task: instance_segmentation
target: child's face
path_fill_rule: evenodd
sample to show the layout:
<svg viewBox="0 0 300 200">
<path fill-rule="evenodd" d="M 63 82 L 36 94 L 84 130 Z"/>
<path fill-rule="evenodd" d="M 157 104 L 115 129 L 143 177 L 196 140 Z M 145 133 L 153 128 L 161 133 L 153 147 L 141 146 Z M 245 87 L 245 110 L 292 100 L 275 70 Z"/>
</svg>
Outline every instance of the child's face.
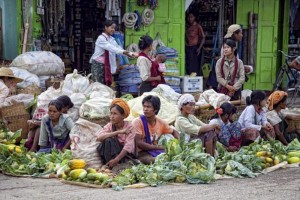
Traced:
<svg viewBox="0 0 300 200">
<path fill-rule="evenodd" d="M 156 62 L 159 63 L 164 63 L 164 59 L 162 57 L 158 56 L 156 58 Z"/>
</svg>

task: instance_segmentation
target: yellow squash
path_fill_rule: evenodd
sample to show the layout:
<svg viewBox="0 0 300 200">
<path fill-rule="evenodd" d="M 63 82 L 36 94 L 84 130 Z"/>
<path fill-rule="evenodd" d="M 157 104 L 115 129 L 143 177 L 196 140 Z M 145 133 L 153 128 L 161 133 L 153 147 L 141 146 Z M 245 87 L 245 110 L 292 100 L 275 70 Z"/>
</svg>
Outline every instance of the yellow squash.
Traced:
<svg viewBox="0 0 300 200">
<path fill-rule="evenodd" d="M 82 169 L 86 166 L 86 162 L 82 159 L 72 159 L 74 160 L 70 160 L 68 164 L 71 169 Z"/>
</svg>

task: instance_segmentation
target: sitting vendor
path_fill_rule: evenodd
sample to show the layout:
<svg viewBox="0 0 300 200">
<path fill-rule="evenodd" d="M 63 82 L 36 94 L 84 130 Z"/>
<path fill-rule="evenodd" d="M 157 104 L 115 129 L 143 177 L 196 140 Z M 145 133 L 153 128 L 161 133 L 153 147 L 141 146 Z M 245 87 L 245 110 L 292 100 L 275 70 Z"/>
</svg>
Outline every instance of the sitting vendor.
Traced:
<svg viewBox="0 0 300 200">
<path fill-rule="evenodd" d="M 216 109 L 216 113 L 211 119 L 209 124 L 216 124 L 220 125 L 221 129 L 220 133 L 218 135 L 218 141 L 224 145 L 227 151 L 237 151 L 241 147 L 242 137 L 241 126 L 239 122 L 238 121 L 234 121 L 234 114 L 235 116 L 237 110 L 236 107 L 228 102 L 224 102 L 220 107 Z"/>
<path fill-rule="evenodd" d="M 253 91 L 250 97 L 247 97 L 246 101 L 248 106 L 247 106 L 241 114 L 238 120 L 242 127 L 243 137 L 243 144 L 241 145 L 247 145 L 253 142 L 259 136 L 266 140 L 273 138 L 275 138 L 275 133 L 272 125 L 267 121 L 266 114 L 265 110 L 263 109 L 266 105 L 266 94 L 262 91 Z"/>
<path fill-rule="evenodd" d="M 112 168 L 118 164 L 118 163 L 126 161 L 127 158 L 131 159 L 135 157 L 135 131 L 133 127 L 130 122 L 123 120 L 128 117 L 130 113 L 130 108 L 126 102 L 119 98 L 115 98 L 112 102 L 110 109 L 110 121 L 100 132 L 97 140 L 101 142 L 97 149 L 99 153 L 102 163 L 107 165 L 108 167 Z"/>
<path fill-rule="evenodd" d="M 194 97 L 190 94 L 184 94 L 179 98 L 178 103 L 178 107 L 180 110 L 180 115 L 176 117 L 175 123 L 175 127 L 180 133 L 181 134 L 185 134 L 185 138 L 186 142 L 196 139 L 201 139 L 202 143 L 205 148 L 205 152 L 211 155 L 212 156 L 214 156 L 215 150 L 216 149 L 217 133 L 220 129 L 220 125 L 216 124 L 206 124 L 201 121 L 194 116 L 193 113 L 195 109 L 195 101 Z"/>
<path fill-rule="evenodd" d="M 1 108 L 3 104 L 8 96 L 15 95 L 16 93 L 16 84 L 23 81 L 23 80 L 19 78 L 14 76 L 13 72 L 10 68 L 6 67 L 1 67 L 0 70 L 0 106 Z"/>
<path fill-rule="evenodd" d="M 62 151 L 69 148 L 71 142 L 69 138 L 69 134 L 74 125 L 74 123 L 72 119 L 67 115 L 62 113 L 63 108 L 63 104 L 59 101 L 57 100 L 53 100 L 49 103 L 48 108 L 48 115 L 46 115 L 42 118 L 41 123 L 39 142 L 40 149 L 39 152 L 45 152 L 50 153 L 52 148 L 55 148 Z"/>
<path fill-rule="evenodd" d="M 160 100 L 157 96 L 149 95 L 142 100 L 143 112 L 145 114 L 137 118 L 132 122 L 134 127 L 136 131 L 136 135 L 135 139 L 138 149 L 138 159 L 144 164 L 150 164 L 155 161 L 155 157 L 164 151 L 164 147 L 162 145 L 158 145 L 158 141 L 162 135 L 167 134 L 171 134 L 174 138 L 179 139 L 179 133 L 171 127 L 164 120 L 159 118 L 156 116 L 160 109 L 161 104 Z"/>
<path fill-rule="evenodd" d="M 38 151 L 39 148 L 38 145 L 40 134 L 41 119 L 45 113 L 45 111 L 46 110 L 37 108 L 34 115 L 32 120 L 28 120 L 28 123 L 30 131 L 29 130 L 27 141 L 26 139 L 25 146 L 26 148 L 31 151 L 34 152 Z M 64 114 L 67 114 L 68 110 L 74 106 L 74 105 L 71 100 L 67 95 L 63 95 L 59 97 L 58 96 L 57 100 L 62 103 L 63 107 L 61 112 Z"/>
<path fill-rule="evenodd" d="M 286 92 L 280 91 L 275 91 L 269 96 L 268 101 L 268 106 L 269 112 L 267 112 L 267 118 L 270 123 L 273 127 L 275 131 L 276 137 L 279 140 L 285 145 L 286 145 L 294 139 L 296 138 L 300 141 L 300 135 L 295 132 L 287 132 L 287 129 L 288 125 L 286 121 L 287 120 L 298 120 L 300 119 L 300 115 L 292 114 L 286 114 L 281 111 L 286 108 L 286 103 L 288 95 Z"/>
</svg>

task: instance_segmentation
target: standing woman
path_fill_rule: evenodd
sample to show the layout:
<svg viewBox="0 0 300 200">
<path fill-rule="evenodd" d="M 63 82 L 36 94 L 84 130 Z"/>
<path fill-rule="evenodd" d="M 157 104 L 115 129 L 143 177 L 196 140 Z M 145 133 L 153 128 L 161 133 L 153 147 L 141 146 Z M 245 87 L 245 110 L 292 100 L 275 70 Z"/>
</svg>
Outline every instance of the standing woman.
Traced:
<svg viewBox="0 0 300 200">
<path fill-rule="evenodd" d="M 150 92 L 154 87 L 151 83 L 155 81 L 161 81 L 161 77 L 162 76 L 158 75 L 154 77 L 151 76 L 151 68 L 154 63 L 153 62 L 149 57 L 148 55 L 151 50 L 152 50 L 152 46 L 153 40 L 150 36 L 146 35 L 140 38 L 138 46 L 141 51 L 137 60 L 137 65 L 139 69 L 141 80 L 142 78 L 142 82 L 140 86 L 139 95 L 141 95 L 145 92 Z"/>
<path fill-rule="evenodd" d="M 50 153 L 52 148 L 54 148 L 60 150 L 64 150 L 69 148 L 70 146 L 69 132 L 73 128 L 74 124 L 72 120 L 69 116 L 62 113 L 63 108 L 63 104 L 59 101 L 57 100 L 53 100 L 49 103 L 48 108 L 48 115 L 46 115 L 42 118 L 40 131 L 39 144 L 40 148 L 39 152 L 45 152 Z"/>
<path fill-rule="evenodd" d="M 224 37 L 224 40 L 230 39 L 236 42 L 237 43 L 236 46 L 238 46 L 238 43 L 242 41 L 243 36 L 243 32 L 241 26 L 237 24 L 231 24 L 233 25 L 229 26 L 226 34 Z M 245 65 L 244 67 L 245 73 L 252 73 L 253 71 L 253 67 L 249 65 Z M 221 59 L 224 55 L 223 48 L 222 46 L 221 53 Z M 238 54 L 237 56 L 236 54 L 237 58 L 239 58 Z"/>
<path fill-rule="evenodd" d="M 116 54 L 123 54 L 129 56 L 137 56 L 136 54 L 127 51 L 120 47 L 112 36 L 114 34 L 116 26 L 115 22 L 111 20 L 106 20 L 104 23 L 104 31 L 96 40 L 94 53 L 90 59 L 91 67 L 91 71 L 93 80 L 110 86 L 112 82 L 112 76 L 116 71 L 117 69 Z"/>
<path fill-rule="evenodd" d="M 202 70 L 200 64 L 201 66 L 200 58 L 201 50 L 205 41 L 205 35 L 203 29 L 199 23 L 197 23 L 196 19 L 195 14 L 191 13 L 189 13 L 188 17 L 188 21 L 186 31 L 186 46 L 185 50 L 186 54 L 186 73 L 189 75 L 194 72 L 197 73 L 197 76 L 202 76 L 203 74 Z"/>
<path fill-rule="evenodd" d="M 236 42 L 230 39 L 225 40 L 225 41 L 223 45 L 224 57 L 221 58 L 217 61 L 216 66 L 216 74 L 218 85 L 218 92 L 227 95 L 231 97 L 231 100 L 236 100 L 240 99 L 241 95 L 241 89 L 245 81 L 245 73 L 243 63 L 240 59 L 237 58 L 236 53 Z"/>
</svg>

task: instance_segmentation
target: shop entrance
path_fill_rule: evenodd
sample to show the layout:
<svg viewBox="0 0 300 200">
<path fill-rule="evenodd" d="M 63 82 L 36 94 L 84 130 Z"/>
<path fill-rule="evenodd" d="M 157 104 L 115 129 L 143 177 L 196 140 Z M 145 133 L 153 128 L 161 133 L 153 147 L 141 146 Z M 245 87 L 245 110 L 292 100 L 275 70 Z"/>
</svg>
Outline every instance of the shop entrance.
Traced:
<svg viewBox="0 0 300 200">
<path fill-rule="evenodd" d="M 195 33 L 191 33 L 188 31 L 196 31 L 191 29 L 191 26 L 189 21 L 189 17 L 194 16 L 196 21 L 201 27 L 198 33 L 198 39 L 195 35 L 193 40 L 198 40 L 197 45 L 194 41 L 194 47 L 191 45 L 186 46 L 186 74 L 189 75 L 194 72 L 196 72 L 198 76 L 204 76 L 204 87 L 216 87 L 216 85 L 208 82 L 208 78 L 211 70 L 214 70 L 214 66 L 216 62 L 220 55 L 221 46 L 223 42 L 223 37 L 229 25 L 235 23 L 235 5 L 234 0 L 194 0 L 189 6 L 186 10 L 186 45 L 189 39 L 190 40 L 187 36 Z M 195 59 L 191 60 L 192 56 Z M 198 50 L 199 53 L 194 52 Z M 202 28 L 203 32 L 201 32 Z"/>
</svg>

